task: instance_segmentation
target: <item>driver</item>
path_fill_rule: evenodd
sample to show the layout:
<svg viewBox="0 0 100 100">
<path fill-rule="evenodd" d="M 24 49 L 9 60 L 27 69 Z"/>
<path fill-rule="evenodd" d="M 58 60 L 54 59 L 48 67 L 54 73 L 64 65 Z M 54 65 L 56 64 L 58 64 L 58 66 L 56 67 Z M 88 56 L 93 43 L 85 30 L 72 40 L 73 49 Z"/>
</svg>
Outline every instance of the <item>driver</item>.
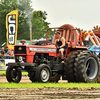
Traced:
<svg viewBox="0 0 100 100">
<path fill-rule="evenodd" d="M 61 35 L 59 31 L 56 31 L 55 34 L 56 39 L 55 43 L 57 46 L 57 54 L 59 52 L 60 53 L 61 61 L 63 64 L 64 62 L 64 51 L 65 53 L 68 47 L 68 43 L 67 45 L 64 37 L 61 37 Z"/>
</svg>

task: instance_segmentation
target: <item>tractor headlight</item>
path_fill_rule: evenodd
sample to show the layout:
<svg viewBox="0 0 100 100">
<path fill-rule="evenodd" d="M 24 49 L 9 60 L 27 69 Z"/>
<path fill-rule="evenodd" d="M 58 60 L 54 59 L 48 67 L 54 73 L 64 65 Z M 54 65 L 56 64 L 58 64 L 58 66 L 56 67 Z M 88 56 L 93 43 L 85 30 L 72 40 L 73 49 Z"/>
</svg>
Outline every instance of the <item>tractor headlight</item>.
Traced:
<svg viewBox="0 0 100 100">
<path fill-rule="evenodd" d="M 23 61 L 23 57 L 21 56 L 19 56 L 19 61 L 22 62 Z"/>
<path fill-rule="evenodd" d="M 19 61 L 20 63 L 24 63 L 23 58 L 22 56 L 19 56 Z M 24 69 L 26 67 L 24 66 L 20 66 Z"/>
</svg>

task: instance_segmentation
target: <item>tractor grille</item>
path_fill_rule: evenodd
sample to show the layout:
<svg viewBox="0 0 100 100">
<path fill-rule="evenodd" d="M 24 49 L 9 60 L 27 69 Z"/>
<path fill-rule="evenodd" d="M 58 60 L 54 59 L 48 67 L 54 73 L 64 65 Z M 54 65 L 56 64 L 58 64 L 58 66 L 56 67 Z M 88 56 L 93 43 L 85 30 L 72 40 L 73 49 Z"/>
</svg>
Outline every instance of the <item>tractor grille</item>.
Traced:
<svg viewBox="0 0 100 100">
<path fill-rule="evenodd" d="M 26 54 L 26 46 L 16 46 L 15 49 L 15 54 Z"/>
<path fill-rule="evenodd" d="M 19 56 L 22 56 L 24 62 L 26 62 L 26 55 L 17 55 L 15 56 L 16 62 L 19 62 Z"/>
</svg>

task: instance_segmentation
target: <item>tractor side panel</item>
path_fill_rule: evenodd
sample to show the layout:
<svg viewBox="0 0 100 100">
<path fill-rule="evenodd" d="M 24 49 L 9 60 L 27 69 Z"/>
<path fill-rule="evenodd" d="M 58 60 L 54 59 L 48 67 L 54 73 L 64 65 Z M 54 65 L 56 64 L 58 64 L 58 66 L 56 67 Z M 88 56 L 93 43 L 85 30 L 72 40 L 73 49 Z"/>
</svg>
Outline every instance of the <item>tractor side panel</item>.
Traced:
<svg viewBox="0 0 100 100">
<path fill-rule="evenodd" d="M 31 63 L 33 63 L 34 56 L 29 56 L 31 55 L 27 56 L 26 62 Z"/>
<path fill-rule="evenodd" d="M 52 52 L 48 54 L 50 55 L 48 56 L 52 56 L 56 57 L 56 52 Z"/>
</svg>

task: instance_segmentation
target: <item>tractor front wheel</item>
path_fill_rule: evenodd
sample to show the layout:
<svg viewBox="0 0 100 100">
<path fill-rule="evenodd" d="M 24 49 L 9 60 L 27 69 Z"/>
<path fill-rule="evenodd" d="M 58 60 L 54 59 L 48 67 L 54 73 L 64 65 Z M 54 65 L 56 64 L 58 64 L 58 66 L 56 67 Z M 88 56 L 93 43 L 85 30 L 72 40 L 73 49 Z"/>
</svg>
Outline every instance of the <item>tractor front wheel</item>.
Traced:
<svg viewBox="0 0 100 100">
<path fill-rule="evenodd" d="M 19 68 L 18 67 L 12 66 L 8 66 L 7 70 L 6 71 L 6 78 L 9 83 L 11 82 L 18 83 L 20 82 L 22 75 L 21 71 L 17 69 Z"/>
<path fill-rule="evenodd" d="M 50 81 L 51 75 L 51 70 L 49 66 L 45 64 L 42 64 L 38 66 L 36 71 L 36 75 L 35 76 L 37 81 L 39 82 L 46 83 Z"/>
</svg>

